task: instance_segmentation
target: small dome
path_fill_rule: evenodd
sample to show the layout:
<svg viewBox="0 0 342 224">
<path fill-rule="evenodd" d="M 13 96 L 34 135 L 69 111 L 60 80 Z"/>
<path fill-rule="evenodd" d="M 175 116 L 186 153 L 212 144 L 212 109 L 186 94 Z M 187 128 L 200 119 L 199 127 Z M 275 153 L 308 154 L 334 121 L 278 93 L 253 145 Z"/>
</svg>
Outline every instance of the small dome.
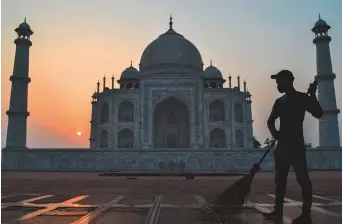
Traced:
<svg viewBox="0 0 342 224">
<path fill-rule="evenodd" d="M 92 97 L 94 100 L 97 96 L 97 92 L 95 91 L 92 96 Z"/>
<path fill-rule="evenodd" d="M 120 80 L 121 79 L 139 79 L 140 77 L 140 73 L 137 69 L 132 66 L 132 63 L 131 66 L 125 69 L 121 74 Z"/>
<path fill-rule="evenodd" d="M 203 72 L 203 78 L 208 79 L 222 79 L 223 77 L 221 71 L 217 68 L 211 64 L 210 66 L 206 68 Z"/>
<path fill-rule="evenodd" d="M 315 24 L 315 26 L 323 26 L 328 25 L 325 20 L 324 20 L 320 18 L 319 19 Z"/>
<path fill-rule="evenodd" d="M 15 31 L 19 34 L 17 35 L 29 36 L 33 34 L 33 32 L 30 27 L 28 23 L 26 21 L 26 17 L 24 21 L 24 22 L 19 25 L 18 28 L 15 29 Z"/>
<path fill-rule="evenodd" d="M 319 18 L 312 29 L 310 30 L 313 32 L 317 34 L 318 33 L 322 33 L 326 32 L 331 28 L 327 23 L 325 20 L 321 19 L 320 15 L 319 14 Z"/>
<path fill-rule="evenodd" d="M 18 28 L 21 29 L 22 29 L 25 30 L 23 29 L 30 30 L 31 29 L 28 23 L 26 23 L 26 21 L 22 23 L 21 23 Z"/>
</svg>

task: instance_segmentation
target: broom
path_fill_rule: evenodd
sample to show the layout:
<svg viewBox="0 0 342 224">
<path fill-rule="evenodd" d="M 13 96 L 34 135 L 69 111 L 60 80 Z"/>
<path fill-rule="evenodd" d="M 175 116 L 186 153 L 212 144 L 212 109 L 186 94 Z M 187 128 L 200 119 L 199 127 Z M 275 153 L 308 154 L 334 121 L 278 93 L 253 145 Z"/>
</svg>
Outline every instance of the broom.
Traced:
<svg viewBox="0 0 342 224">
<path fill-rule="evenodd" d="M 249 194 L 251 186 L 254 176 L 260 169 L 260 164 L 262 163 L 266 156 L 274 146 L 277 141 L 273 139 L 265 152 L 259 162 L 254 164 L 252 169 L 250 169 L 249 173 L 239 180 L 233 184 L 223 192 L 212 206 L 211 211 L 208 212 L 212 215 L 219 213 L 223 209 L 227 208 L 228 209 L 238 209 L 242 207 L 245 203 L 246 199 Z M 308 95 L 312 88 L 317 88 L 318 83 L 315 80 L 310 86 L 307 92 Z"/>
<path fill-rule="evenodd" d="M 276 140 L 271 140 L 271 142 L 261 158 L 257 164 L 256 162 L 249 171 L 249 173 L 245 175 L 239 180 L 233 184 L 228 188 L 221 194 L 219 196 L 213 205 L 210 212 L 212 216 L 216 213 L 219 213 L 221 209 L 239 209 L 245 202 L 245 200 L 249 193 L 254 176 L 260 169 L 260 165 L 271 150 L 275 146 Z"/>
</svg>

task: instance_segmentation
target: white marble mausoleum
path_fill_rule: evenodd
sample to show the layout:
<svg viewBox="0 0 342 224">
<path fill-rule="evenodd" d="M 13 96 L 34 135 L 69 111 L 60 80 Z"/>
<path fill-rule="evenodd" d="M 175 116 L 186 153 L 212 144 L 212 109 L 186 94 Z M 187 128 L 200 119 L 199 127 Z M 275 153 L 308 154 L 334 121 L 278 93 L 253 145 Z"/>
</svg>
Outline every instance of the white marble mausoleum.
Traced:
<svg viewBox="0 0 342 224">
<path fill-rule="evenodd" d="M 227 89 L 223 85 L 226 81 L 219 69 L 212 65 L 204 69 L 201 54 L 194 44 L 173 29 L 172 18 L 170 18 L 169 29 L 148 45 L 142 54 L 138 70 L 131 65 L 123 71 L 118 81 L 120 88 L 114 89 L 114 78 L 112 78 L 112 86 L 108 89 L 105 76 L 101 90 L 99 81 L 96 91 L 93 96 L 91 122 L 90 149 L 109 148 L 239 148 L 253 148 L 253 132 L 250 94 L 246 89 L 246 81 L 240 88 L 240 77 L 237 77 L 237 85 L 232 87 L 232 77 L 228 76 L 229 82 Z"/>
</svg>

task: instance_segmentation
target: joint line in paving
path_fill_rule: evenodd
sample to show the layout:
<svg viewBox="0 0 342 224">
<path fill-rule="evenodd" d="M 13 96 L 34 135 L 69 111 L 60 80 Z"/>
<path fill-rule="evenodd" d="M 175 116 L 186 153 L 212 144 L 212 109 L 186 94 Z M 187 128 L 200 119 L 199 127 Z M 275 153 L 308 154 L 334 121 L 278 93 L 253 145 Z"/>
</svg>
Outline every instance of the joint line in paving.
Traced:
<svg viewBox="0 0 342 224">
<path fill-rule="evenodd" d="M 95 210 L 94 211 L 89 213 L 78 220 L 77 220 L 71 224 L 87 224 L 89 223 L 97 217 L 101 215 L 104 212 L 109 209 L 114 205 L 119 202 L 126 197 L 123 196 L 120 196 L 99 207 Z"/>
<path fill-rule="evenodd" d="M 334 199 L 332 199 L 330 198 L 317 195 L 313 195 L 314 198 L 316 198 L 328 201 L 341 203 L 341 201 Z"/>
<path fill-rule="evenodd" d="M 38 210 L 31 213 L 25 215 L 18 219 L 18 221 L 24 221 L 32 218 L 38 216 L 56 209 L 60 207 L 60 205 L 66 204 L 70 204 L 74 202 L 79 201 L 89 196 L 87 195 L 81 195 L 83 196 L 78 196 L 60 203 L 56 203 L 52 204 L 49 206 L 43 209 Z"/>
<path fill-rule="evenodd" d="M 163 196 L 157 196 L 154 201 L 153 205 L 149 212 L 145 221 L 145 224 L 157 224 L 158 222 L 160 210 L 163 199 Z"/>
<path fill-rule="evenodd" d="M 44 195 L 42 196 L 36 197 L 29 199 L 23 200 L 18 202 L 10 203 L 2 203 L 1 209 L 3 209 L 14 206 L 24 206 L 32 202 L 47 198 L 54 196 L 52 195 Z"/>
<path fill-rule="evenodd" d="M 310 208 L 314 211 L 319 212 L 324 214 L 329 215 L 336 217 L 342 217 L 342 214 L 341 213 L 337 213 L 326 210 L 326 209 L 314 206 L 313 206 Z M 301 204 L 303 203 L 292 199 L 286 198 L 284 198 L 284 201 L 292 203 L 301 203 Z M 269 196 L 273 198 L 275 198 L 275 195 L 273 194 L 266 194 Z"/>
<path fill-rule="evenodd" d="M 257 210 L 263 213 L 267 213 L 271 212 L 271 210 L 265 207 L 261 206 L 260 205 L 249 200 L 247 201 L 247 205 L 252 206 Z M 285 216 L 283 216 L 283 222 L 287 224 L 291 224 L 293 222 L 290 220 L 291 219 Z"/>
</svg>

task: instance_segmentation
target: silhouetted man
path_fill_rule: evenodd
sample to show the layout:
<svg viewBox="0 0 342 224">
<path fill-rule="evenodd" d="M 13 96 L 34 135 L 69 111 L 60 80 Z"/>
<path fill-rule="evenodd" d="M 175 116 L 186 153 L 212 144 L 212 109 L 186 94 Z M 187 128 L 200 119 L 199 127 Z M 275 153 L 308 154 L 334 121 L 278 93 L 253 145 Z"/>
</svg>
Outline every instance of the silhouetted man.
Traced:
<svg viewBox="0 0 342 224">
<path fill-rule="evenodd" d="M 308 95 L 301 92 L 296 91 L 293 85 L 294 77 L 290 71 L 286 70 L 282 70 L 277 74 L 270 77 L 276 80 L 278 91 L 285 94 L 276 100 L 267 123 L 269 130 L 274 138 L 278 141 L 274 154 L 275 160 L 275 196 L 275 211 L 263 214 L 266 218 L 278 220 L 282 220 L 283 214 L 283 203 L 286 190 L 287 178 L 290 167 L 292 166 L 295 172 L 298 182 L 300 186 L 303 200 L 302 213 L 299 217 L 293 220 L 292 223 L 305 224 L 311 222 L 312 188 L 312 184 L 308 173 L 303 132 L 303 123 L 306 111 L 310 112 L 314 117 L 319 118 L 324 114 L 315 94 L 317 89 L 317 85 L 311 84 L 308 91 Z M 280 130 L 275 129 L 275 120 L 280 117 Z"/>
</svg>

